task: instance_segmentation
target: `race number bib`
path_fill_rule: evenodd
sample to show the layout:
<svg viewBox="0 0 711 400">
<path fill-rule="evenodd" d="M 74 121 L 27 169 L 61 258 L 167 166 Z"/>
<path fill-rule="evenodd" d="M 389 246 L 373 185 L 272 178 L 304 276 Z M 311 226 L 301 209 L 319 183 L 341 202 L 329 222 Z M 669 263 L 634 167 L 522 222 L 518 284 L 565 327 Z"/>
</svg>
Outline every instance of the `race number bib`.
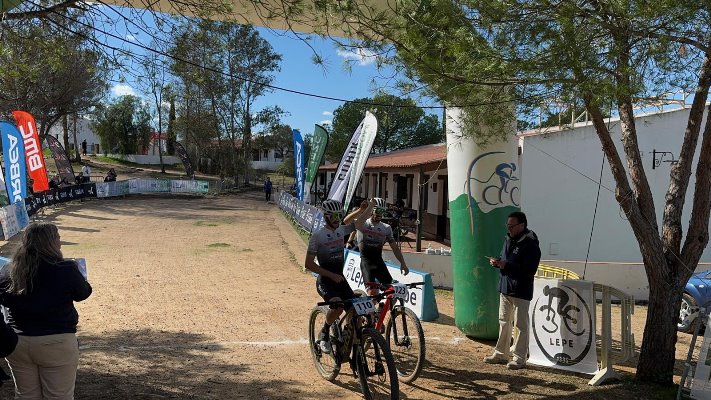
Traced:
<svg viewBox="0 0 711 400">
<path fill-rule="evenodd" d="M 375 312 L 375 307 L 371 299 L 367 298 L 354 298 L 353 301 L 353 305 L 357 314 L 360 315 L 364 315 Z"/>
<path fill-rule="evenodd" d="M 408 293 L 408 288 L 405 284 L 395 283 L 392 286 L 394 292 L 393 293 L 393 297 L 396 298 L 407 299 Z"/>
</svg>

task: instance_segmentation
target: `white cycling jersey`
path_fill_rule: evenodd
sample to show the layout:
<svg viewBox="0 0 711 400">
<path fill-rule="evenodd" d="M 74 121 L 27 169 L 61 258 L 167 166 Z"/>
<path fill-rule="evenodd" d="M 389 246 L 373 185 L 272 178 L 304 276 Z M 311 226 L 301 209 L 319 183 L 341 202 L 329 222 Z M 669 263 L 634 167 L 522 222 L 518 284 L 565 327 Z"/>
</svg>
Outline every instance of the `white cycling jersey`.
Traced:
<svg viewBox="0 0 711 400">
<path fill-rule="evenodd" d="M 315 255 L 321 267 L 331 272 L 342 274 L 344 261 L 344 242 L 348 235 L 355 230 L 354 225 L 351 224 L 347 225 L 340 225 L 337 229 L 332 230 L 325 226 L 312 234 L 309 241 L 307 252 L 309 254 Z"/>
</svg>

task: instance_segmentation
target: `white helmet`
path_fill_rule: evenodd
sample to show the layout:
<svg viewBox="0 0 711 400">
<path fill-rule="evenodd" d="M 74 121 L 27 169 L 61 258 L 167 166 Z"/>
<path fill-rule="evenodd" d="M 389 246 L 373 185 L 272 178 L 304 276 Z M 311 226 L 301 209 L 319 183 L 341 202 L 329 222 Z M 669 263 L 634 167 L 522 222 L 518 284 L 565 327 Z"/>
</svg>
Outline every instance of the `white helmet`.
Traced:
<svg viewBox="0 0 711 400">
<path fill-rule="evenodd" d="M 384 199 L 382 198 L 373 198 L 373 199 L 375 202 L 375 207 L 378 208 L 386 208 L 386 203 Z"/>
<path fill-rule="evenodd" d="M 334 213 L 338 213 L 343 211 L 343 207 L 341 202 L 336 200 L 326 200 L 321 204 L 321 208 L 324 215 L 325 217 Z"/>
</svg>

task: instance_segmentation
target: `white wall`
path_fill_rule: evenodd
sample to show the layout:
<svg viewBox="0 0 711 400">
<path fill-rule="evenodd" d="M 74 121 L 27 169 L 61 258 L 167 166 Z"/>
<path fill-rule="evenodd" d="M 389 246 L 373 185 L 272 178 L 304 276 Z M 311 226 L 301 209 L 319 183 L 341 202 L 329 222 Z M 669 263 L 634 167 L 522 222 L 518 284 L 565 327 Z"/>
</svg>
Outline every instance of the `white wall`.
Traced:
<svg viewBox="0 0 711 400">
<path fill-rule="evenodd" d="M 527 213 L 530 228 L 538 234 L 541 244 L 542 258 L 567 262 L 572 265 L 585 260 L 589 241 L 595 207 L 598 185 L 580 174 L 599 180 L 603 155 L 599 141 L 592 124 L 562 131 L 525 137 L 523 145 L 522 166 L 523 174 L 521 190 L 522 198 L 521 209 Z M 600 191 L 599 201 L 590 250 L 589 260 L 619 266 L 612 268 L 600 268 L 600 281 L 617 287 L 612 280 L 632 273 L 637 281 L 645 275 L 639 267 L 618 267 L 626 263 L 641 263 L 641 255 L 631 229 L 612 192 L 602 187 Z M 652 190 L 660 227 L 665 195 L 669 183 L 670 163 L 663 162 L 652 170 L 652 150 L 672 152 L 677 159 L 689 112 L 688 108 L 673 111 L 638 117 L 636 122 L 643 165 Z M 682 219 L 684 230 L 688 223 L 695 180 L 692 176 Z M 602 174 L 602 185 L 614 191 L 615 185 L 606 162 Z M 612 121 L 609 126 L 617 147 L 621 153 L 619 121 Z M 711 253 L 707 247 L 701 261 L 711 262 Z M 552 155 L 569 166 L 568 168 L 541 151 L 542 150 Z M 630 268 L 638 272 L 627 272 Z"/>
<path fill-rule="evenodd" d="M 87 119 L 80 118 L 76 120 L 77 144 L 80 150 L 83 139 L 87 141 L 87 151 L 92 154 L 96 144 L 100 146 L 100 139 L 91 128 L 92 121 Z M 64 132 L 61 120 L 60 120 L 51 127 L 48 133 L 58 139 L 60 143 L 64 146 L 63 138 Z M 74 142 L 74 135 L 75 123 L 74 119 L 70 117 L 69 120 L 69 137 L 70 149 Z M 100 148 L 100 152 L 104 153 L 104 149 Z M 65 150 L 69 152 L 69 148 Z"/>
<path fill-rule="evenodd" d="M 139 164 L 148 165 L 160 165 L 160 159 L 158 155 L 127 155 L 123 156 L 119 154 L 110 154 L 107 156 L 114 158 L 123 159 L 127 161 Z M 163 164 L 183 164 L 180 158 L 176 156 L 163 155 Z"/>
</svg>

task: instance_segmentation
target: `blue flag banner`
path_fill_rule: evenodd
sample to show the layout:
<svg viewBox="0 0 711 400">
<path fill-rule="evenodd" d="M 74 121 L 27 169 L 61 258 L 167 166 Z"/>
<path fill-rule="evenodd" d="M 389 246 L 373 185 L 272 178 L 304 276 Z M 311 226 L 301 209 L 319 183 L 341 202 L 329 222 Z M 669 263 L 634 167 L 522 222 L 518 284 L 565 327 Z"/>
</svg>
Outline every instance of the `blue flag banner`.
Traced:
<svg viewBox="0 0 711 400">
<path fill-rule="evenodd" d="M 302 136 L 298 130 L 294 129 L 293 132 L 294 154 L 296 184 L 296 197 L 303 202 L 304 192 L 305 168 L 305 150 Z"/>
<path fill-rule="evenodd" d="M 22 134 L 14 124 L 3 120 L 0 124 L 0 131 L 2 136 L 2 140 L 5 170 L 5 182 L 10 203 L 13 204 L 24 200 L 27 195 L 26 165 L 24 143 Z"/>
</svg>

